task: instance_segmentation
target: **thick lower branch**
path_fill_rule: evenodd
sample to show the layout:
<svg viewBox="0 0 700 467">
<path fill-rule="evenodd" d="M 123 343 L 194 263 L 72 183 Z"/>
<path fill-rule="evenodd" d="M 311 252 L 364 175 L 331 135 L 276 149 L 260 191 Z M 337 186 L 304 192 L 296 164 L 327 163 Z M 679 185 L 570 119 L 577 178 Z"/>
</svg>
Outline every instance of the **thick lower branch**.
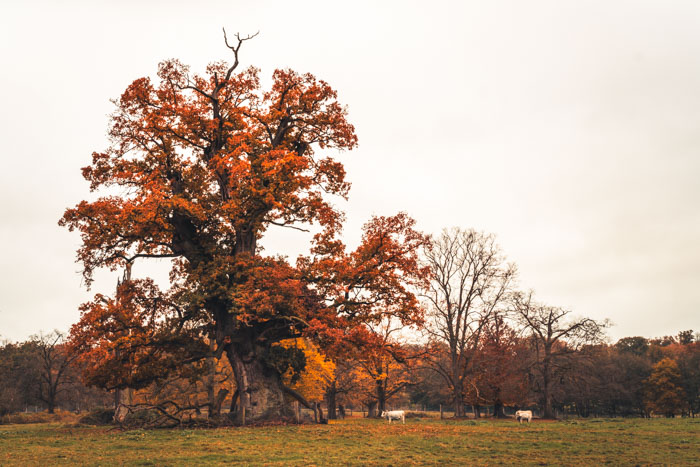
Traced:
<svg viewBox="0 0 700 467">
<path fill-rule="evenodd" d="M 282 386 L 282 391 L 291 396 L 297 400 L 305 407 L 312 410 L 315 410 L 315 407 L 304 398 L 301 394 L 294 390 L 285 386 Z"/>
</svg>

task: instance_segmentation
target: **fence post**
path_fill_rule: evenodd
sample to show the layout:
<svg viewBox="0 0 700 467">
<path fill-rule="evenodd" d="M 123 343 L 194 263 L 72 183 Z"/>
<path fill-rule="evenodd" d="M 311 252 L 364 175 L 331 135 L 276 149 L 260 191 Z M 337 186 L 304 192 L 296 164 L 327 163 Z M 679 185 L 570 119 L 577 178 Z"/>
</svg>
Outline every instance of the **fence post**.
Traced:
<svg viewBox="0 0 700 467">
<path fill-rule="evenodd" d="M 441 403 L 440 405 L 440 418 L 442 421 L 443 417 L 443 408 Z"/>
<path fill-rule="evenodd" d="M 246 409 L 244 405 L 241 408 L 241 419 L 242 423 L 241 423 L 244 427 L 245 423 L 245 415 Z"/>
</svg>

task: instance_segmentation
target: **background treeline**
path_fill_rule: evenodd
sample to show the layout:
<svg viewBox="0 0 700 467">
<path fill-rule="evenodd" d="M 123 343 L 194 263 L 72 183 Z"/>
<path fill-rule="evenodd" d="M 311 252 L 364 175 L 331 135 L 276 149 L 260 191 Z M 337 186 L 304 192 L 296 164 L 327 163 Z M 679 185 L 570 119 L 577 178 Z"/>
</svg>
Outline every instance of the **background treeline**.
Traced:
<svg viewBox="0 0 700 467">
<path fill-rule="evenodd" d="M 700 412 L 700 335 L 684 330 L 677 335 L 660 338 L 626 337 L 613 344 L 603 343 L 570 349 L 563 343 L 554 358 L 550 391 L 555 416 L 694 416 Z M 331 361 L 300 343 L 306 356 L 306 367 L 300 378 L 291 384 L 310 400 L 320 403 L 329 419 L 352 410 L 374 417 L 382 410 L 400 408 L 454 412 L 453 390 L 435 368 L 434 362 L 449 359 L 449 349 L 426 345 L 398 345 L 384 355 L 368 355 L 364 358 Z M 115 393 L 84 386 L 74 358 L 67 352 L 60 333 L 56 332 L 17 343 L 5 343 L 0 346 L 0 415 L 26 411 L 48 410 L 51 414 L 58 409 L 75 412 L 114 407 Z M 532 408 L 544 417 L 543 358 L 534 337 L 521 336 L 507 324 L 495 322 L 484 334 L 482 341 L 470 358 L 466 374 L 469 382 L 464 394 L 462 416 L 509 416 L 518 408 Z M 169 380 L 130 395 L 130 403 L 151 405 L 168 399 L 190 407 L 193 415 L 209 414 L 216 404 L 216 411 L 228 412 L 235 394 L 235 384 L 226 360 L 222 359 L 208 370 L 189 379 Z"/>
<path fill-rule="evenodd" d="M 516 266 L 506 261 L 493 236 L 472 230 L 450 229 L 433 238 L 424 248 L 421 261 L 428 279 L 415 288 L 415 299 L 382 306 L 407 306 L 420 312 L 405 315 L 394 310 L 375 310 L 361 327 L 346 335 L 307 332 L 306 336 L 281 340 L 271 345 L 264 355 L 266 368 L 280 376 L 290 403 L 301 400 L 317 421 L 342 416 L 350 410 L 374 417 L 389 409 L 444 410 L 456 417 L 507 416 L 520 408 L 531 408 L 543 419 L 564 416 L 694 416 L 700 412 L 700 334 L 689 330 L 661 338 L 627 337 L 611 344 L 605 334 L 608 323 L 574 315 L 570 310 L 538 302 L 532 293 L 518 289 Z M 154 348 L 157 358 L 136 353 L 109 354 L 114 351 L 97 346 L 87 359 L 79 333 L 66 341 L 58 331 L 19 343 L 5 343 L 0 346 L 0 415 L 42 408 L 52 413 L 58 408 L 77 412 L 96 408 L 111 409 L 117 422 L 140 416 L 141 425 L 159 426 L 218 418 L 222 413 L 237 413 L 241 399 L 229 361 L 213 351 L 215 344 L 202 334 L 202 343 L 212 350 L 206 358 L 182 360 L 168 348 Z M 110 371 L 133 368 L 129 381 L 140 383 L 132 389 L 118 377 L 116 386 L 103 364 L 108 359 L 115 364 Z M 137 323 L 115 320 L 110 326 L 123 326 L 126 337 Z M 161 371 L 162 360 L 179 367 L 176 373 Z M 386 282 L 382 294 L 391 296 L 394 284 Z M 103 390 L 84 386 L 89 379 Z M 141 382 L 139 375 L 149 376 Z"/>
<path fill-rule="evenodd" d="M 75 364 L 75 357 L 68 350 L 62 333 L 55 331 L 49 334 L 33 336 L 27 341 L 15 343 L 5 342 L 0 345 L 0 415 L 25 411 L 47 410 L 50 414 L 59 409 L 78 412 L 99 407 L 109 407 L 113 402 L 113 396 L 102 390 L 85 386 L 82 381 L 80 368 Z"/>
<path fill-rule="evenodd" d="M 700 344 L 697 333 L 684 331 L 675 336 L 650 339 L 642 337 L 626 337 L 612 344 L 585 345 L 578 349 L 566 349 L 565 344 L 555 359 L 551 388 L 552 406 L 556 416 L 602 416 L 609 417 L 624 416 L 681 415 L 694 417 L 700 411 Z M 471 371 L 473 386 L 467 393 L 466 401 L 476 417 L 485 409 L 492 415 L 504 415 L 498 411 L 505 405 L 505 412 L 512 414 L 516 408 L 531 408 L 544 415 L 543 359 L 538 353 L 537 343 L 533 338 L 521 337 L 508 342 L 510 353 L 506 357 L 493 342 L 485 342 L 474 358 Z M 428 377 L 433 370 L 422 370 L 423 377 L 407 391 L 408 400 L 425 408 L 436 409 L 438 404 L 449 405 L 451 401 L 447 388 L 440 380 Z"/>
</svg>

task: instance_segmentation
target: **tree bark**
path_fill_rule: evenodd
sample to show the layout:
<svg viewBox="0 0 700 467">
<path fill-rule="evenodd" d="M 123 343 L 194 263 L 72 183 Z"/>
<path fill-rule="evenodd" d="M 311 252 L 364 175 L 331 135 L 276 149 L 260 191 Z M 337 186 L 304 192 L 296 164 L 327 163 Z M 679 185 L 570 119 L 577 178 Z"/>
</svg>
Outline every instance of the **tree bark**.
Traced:
<svg viewBox="0 0 700 467">
<path fill-rule="evenodd" d="M 278 419 L 292 419 L 294 415 L 293 411 L 285 401 L 281 378 L 277 371 L 267 367 L 260 358 L 262 348 L 256 348 L 252 343 L 241 345 L 228 344 L 227 349 L 227 355 L 235 376 L 239 395 L 239 403 L 236 408 L 237 415 L 244 409 L 246 421 L 251 422 Z"/>
<path fill-rule="evenodd" d="M 223 388 L 219 390 L 219 391 L 216 397 L 213 402 L 213 405 L 210 405 L 209 415 L 210 419 L 212 416 L 217 417 L 221 414 L 221 407 L 225 399 L 229 392 L 229 390 Z"/>
<path fill-rule="evenodd" d="M 379 415 L 377 412 L 377 405 L 376 401 L 371 401 L 367 406 L 368 411 L 367 413 L 367 417 L 370 418 L 375 417 Z"/>
<path fill-rule="evenodd" d="M 337 389 L 336 382 L 334 379 L 333 382 L 327 387 L 326 392 L 326 396 L 328 411 L 328 420 L 334 420 L 337 418 L 336 413 L 336 409 Z"/>
<path fill-rule="evenodd" d="M 238 388 L 233 393 L 229 411 L 233 415 L 236 411 L 237 403 L 239 392 Z"/>
<path fill-rule="evenodd" d="M 454 386 L 453 390 L 454 412 L 454 417 L 464 417 L 464 406 L 463 385 L 461 380 L 457 380 Z"/>
<path fill-rule="evenodd" d="M 377 415 L 380 416 L 382 412 L 386 411 L 386 391 L 384 385 L 385 380 L 381 379 L 376 381 L 376 385 L 377 407 Z"/>
<path fill-rule="evenodd" d="M 504 406 L 502 400 L 498 397 L 497 397 L 494 402 L 494 417 L 497 418 L 506 418 L 504 410 Z"/>
<path fill-rule="evenodd" d="M 543 360 L 543 389 L 544 407 L 544 411 L 543 418 L 550 419 L 554 419 L 555 417 L 552 408 L 552 400 L 550 388 L 550 360 L 549 349 L 545 348 L 545 356 Z"/>
<path fill-rule="evenodd" d="M 122 389 L 115 389 L 115 406 L 114 421 L 118 423 L 123 423 L 129 411 L 127 407 L 132 404 L 132 390 L 129 388 Z"/>
<path fill-rule="evenodd" d="M 55 385 L 50 382 L 47 391 L 47 398 L 48 414 L 54 414 L 55 412 L 57 392 L 57 380 Z"/>
<path fill-rule="evenodd" d="M 216 380 L 217 360 L 213 357 L 206 358 L 207 375 L 204 381 L 207 394 L 207 402 L 209 405 L 208 417 L 214 415 L 218 415 L 218 413 L 215 414 L 215 408 L 217 404 L 217 396 L 215 393 Z M 210 349 L 213 353 L 216 347 L 215 343 L 212 339 L 210 342 Z M 220 402 L 219 407 L 220 409 Z"/>
<path fill-rule="evenodd" d="M 322 404 L 316 403 L 314 403 L 315 410 L 318 415 L 318 417 L 317 422 L 321 424 L 327 424 L 328 422 L 326 418 L 325 419 L 321 405 Z"/>
</svg>

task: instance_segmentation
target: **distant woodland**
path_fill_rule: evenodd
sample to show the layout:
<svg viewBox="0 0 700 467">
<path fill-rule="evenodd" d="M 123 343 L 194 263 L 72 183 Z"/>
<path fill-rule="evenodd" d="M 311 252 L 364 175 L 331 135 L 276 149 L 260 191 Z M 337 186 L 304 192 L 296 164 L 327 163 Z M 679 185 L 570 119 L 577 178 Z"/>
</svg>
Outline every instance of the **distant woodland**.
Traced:
<svg viewBox="0 0 700 467">
<path fill-rule="evenodd" d="M 549 397 L 553 414 L 559 417 L 603 417 L 696 416 L 700 410 L 700 342 L 697 334 L 684 330 L 677 335 L 658 338 L 626 337 L 613 344 L 600 343 L 572 347 L 563 341 L 556 345 L 551 358 Z M 327 417 L 333 419 L 351 410 L 375 417 L 382 408 L 438 411 L 441 405 L 449 417 L 454 413 L 454 390 L 440 368 L 450 360 L 449 350 L 444 346 L 398 345 L 390 352 L 365 358 L 326 360 L 312 346 L 298 342 L 289 344 L 300 348 L 305 356 L 306 367 L 296 379 L 287 374 L 290 386 L 321 407 Z M 82 364 L 65 343 L 60 333 L 56 332 L 15 343 L 4 343 L 0 348 L 0 415 L 29 411 L 61 410 L 87 414 L 92 411 L 113 413 L 118 399 L 117 392 L 86 386 L 81 377 Z M 544 356 L 541 343 L 536 336 L 521 335 L 508 325 L 500 324 L 486 329 L 479 345 L 471 351 L 465 373 L 466 384 L 461 408 L 464 415 L 480 417 L 502 417 L 512 415 L 517 408 L 531 408 L 544 417 Z M 145 388 L 132 391 L 129 403 L 135 408 L 163 407 L 184 420 L 208 419 L 212 414 L 227 414 L 235 403 L 236 384 L 227 361 L 223 359 L 193 370 L 190 377 L 164 379 Z M 178 404 L 178 410 L 172 410 L 171 403 Z M 157 421 L 167 425 L 172 419 Z"/>
</svg>

